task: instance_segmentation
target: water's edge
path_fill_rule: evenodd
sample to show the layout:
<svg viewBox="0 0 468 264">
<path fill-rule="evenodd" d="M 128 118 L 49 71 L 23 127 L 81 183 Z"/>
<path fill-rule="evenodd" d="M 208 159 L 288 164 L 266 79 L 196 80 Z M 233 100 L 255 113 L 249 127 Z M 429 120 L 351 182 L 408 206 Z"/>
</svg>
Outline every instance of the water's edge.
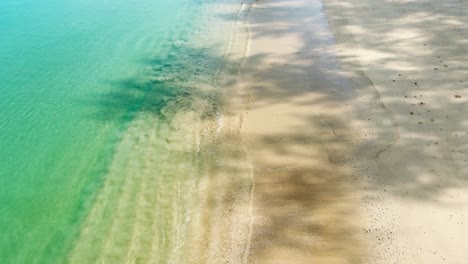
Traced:
<svg viewBox="0 0 468 264">
<path fill-rule="evenodd" d="M 230 155 L 236 155 L 239 151 L 236 146 L 240 140 L 232 137 L 232 127 L 239 128 L 238 120 L 243 120 L 225 102 L 224 98 L 238 93 L 226 85 L 236 74 L 245 54 L 247 38 L 243 23 L 249 8 L 249 3 L 242 4 L 234 20 L 223 18 L 218 29 L 212 29 L 207 33 L 202 33 L 203 39 L 191 39 L 178 46 L 177 54 L 172 53 L 175 72 L 167 71 L 156 63 L 150 70 L 151 79 L 150 83 L 136 84 L 144 93 L 142 105 L 131 122 L 116 150 L 103 185 L 68 257 L 69 263 L 119 262 L 123 260 L 130 261 L 158 263 L 203 263 L 208 260 L 199 258 L 205 256 L 212 260 L 217 259 L 221 248 L 226 255 L 235 252 L 218 243 L 226 240 L 220 237 L 237 232 L 239 244 L 244 240 L 244 231 L 237 230 L 235 219 L 224 218 L 229 222 L 215 221 L 214 217 L 228 210 L 224 205 L 213 206 L 212 200 L 226 199 L 226 193 L 240 195 L 239 199 L 245 199 L 243 192 L 231 190 L 232 180 L 244 182 L 243 173 L 238 172 L 234 175 L 224 164 Z M 206 34 L 214 43 L 221 34 L 221 27 L 230 25 L 232 32 L 225 48 L 210 49 L 206 47 Z M 180 76 L 181 68 L 190 72 L 185 76 Z M 205 12 L 220 12 L 216 9 Z M 227 226 L 230 230 L 221 231 Z M 231 256 L 232 260 L 240 256 Z M 233 8 L 226 6 L 226 11 Z"/>
</svg>

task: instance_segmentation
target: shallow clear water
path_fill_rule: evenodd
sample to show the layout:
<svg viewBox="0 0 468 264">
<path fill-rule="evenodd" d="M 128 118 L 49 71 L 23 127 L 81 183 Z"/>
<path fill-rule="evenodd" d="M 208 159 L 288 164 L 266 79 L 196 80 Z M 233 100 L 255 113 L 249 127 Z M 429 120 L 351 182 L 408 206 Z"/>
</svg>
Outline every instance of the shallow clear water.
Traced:
<svg viewBox="0 0 468 264">
<path fill-rule="evenodd" d="M 124 207 L 139 207 L 135 204 L 150 198 L 151 212 L 166 216 L 174 213 L 174 207 L 163 205 L 164 201 L 180 202 L 165 198 L 164 193 L 154 191 L 166 188 L 183 188 L 171 176 L 180 174 L 189 179 L 193 170 L 193 153 L 196 149 L 197 135 L 189 125 L 187 129 L 175 129 L 168 120 L 180 109 L 195 112 L 193 98 L 200 97 L 201 108 L 210 109 L 210 96 L 206 94 L 191 94 L 189 83 L 213 77 L 223 59 L 201 49 L 189 48 L 190 36 L 206 22 L 200 16 L 206 1 L 194 0 L 130 0 L 97 1 L 85 0 L 20 0 L 2 0 L 0 4 L 0 216 L 0 258 L 2 263 L 61 263 L 65 262 L 92 263 L 98 259 L 116 263 L 124 260 L 112 252 L 112 243 L 131 245 L 127 251 L 137 256 L 138 252 L 162 247 L 167 238 L 163 238 L 161 243 L 150 242 L 147 248 L 131 246 L 135 238 L 136 222 L 155 218 L 138 211 L 126 211 Z M 140 224 L 141 228 L 152 227 L 153 237 L 173 220 L 159 217 L 159 222 Z M 125 236 L 126 226 L 131 226 L 131 234 L 120 242 L 112 232 Z M 167 143 L 178 140 L 184 148 L 168 147 Z M 180 118 L 180 123 L 194 121 L 189 117 L 197 114 L 189 114 Z M 182 181 L 186 189 L 194 188 L 193 181 Z M 180 244 L 165 244 L 168 251 Z M 128 223 L 118 223 L 115 219 L 130 219 Z M 183 140 L 177 136 L 193 132 Z M 159 261 L 165 261 L 164 254 L 159 254 Z M 138 146 L 152 146 L 140 151 Z M 142 186 L 149 186 L 145 192 L 141 191 Z"/>
</svg>

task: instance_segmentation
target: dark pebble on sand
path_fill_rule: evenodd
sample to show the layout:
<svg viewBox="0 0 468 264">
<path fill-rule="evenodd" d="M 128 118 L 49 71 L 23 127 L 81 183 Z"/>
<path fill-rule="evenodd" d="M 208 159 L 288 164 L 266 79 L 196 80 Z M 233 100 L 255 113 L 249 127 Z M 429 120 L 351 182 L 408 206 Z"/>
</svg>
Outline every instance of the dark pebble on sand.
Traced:
<svg viewBox="0 0 468 264">
<path fill-rule="evenodd" d="M 414 85 L 417 85 L 419 83 L 415 82 Z"/>
<path fill-rule="evenodd" d="M 414 112 L 410 112 L 411 115 L 414 115 Z"/>
<path fill-rule="evenodd" d="M 456 99 L 463 97 L 460 95 L 456 95 L 453 97 L 458 98 Z"/>
</svg>

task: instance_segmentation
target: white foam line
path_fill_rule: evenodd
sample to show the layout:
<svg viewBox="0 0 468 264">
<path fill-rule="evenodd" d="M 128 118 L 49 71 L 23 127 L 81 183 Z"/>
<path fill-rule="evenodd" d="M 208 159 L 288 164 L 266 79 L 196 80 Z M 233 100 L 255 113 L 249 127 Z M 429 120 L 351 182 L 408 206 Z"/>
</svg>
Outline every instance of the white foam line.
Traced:
<svg viewBox="0 0 468 264">
<path fill-rule="evenodd" d="M 237 23 L 240 24 L 244 23 L 244 21 L 249 13 L 249 12 L 253 5 L 253 1 L 247 1 L 243 3 L 242 4 L 241 8 L 237 15 Z"/>
<path fill-rule="evenodd" d="M 216 136 L 219 136 L 221 131 L 224 126 L 224 117 L 220 112 L 216 111 L 216 117 L 217 123 Z"/>
<path fill-rule="evenodd" d="M 195 133 L 196 147 L 196 156 L 199 156 L 201 146 L 200 129 L 201 128 L 197 128 Z M 198 120 L 198 123 L 200 123 L 200 120 Z"/>
</svg>

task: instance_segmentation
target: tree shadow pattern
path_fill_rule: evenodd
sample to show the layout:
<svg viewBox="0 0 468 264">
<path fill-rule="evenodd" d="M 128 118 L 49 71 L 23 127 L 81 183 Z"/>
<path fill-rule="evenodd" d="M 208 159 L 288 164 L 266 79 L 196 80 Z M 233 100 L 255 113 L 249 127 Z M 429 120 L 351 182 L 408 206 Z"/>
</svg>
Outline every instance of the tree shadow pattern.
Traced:
<svg viewBox="0 0 468 264">
<path fill-rule="evenodd" d="M 268 52 L 248 59 L 241 71 L 242 78 L 254 80 L 246 91 L 245 106 L 235 110 L 223 109 L 223 113 L 234 117 L 249 109 L 260 109 L 287 101 L 302 107 L 324 107 L 320 113 L 299 113 L 295 118 L 302 120 L 303 125 L 297 127 L 297 133 L 279 133 L 256 136 L 254 140 L 262 146 L 270 146 L 269 151 L 280 160 L 310 160 L 310 165 L 298 167 L 281 162 L 273 163 L 261 158 L 248 158 L 248 151 L 232 147 L 247 144 L 239 133 L 224 132 L 212 139 L 207 135 L 200 151 L 211 163 L 211 181 L 221 174 L 228 180 L 219 182 L 220 193 L 207 194 L 202 212 L 210 215 L 204 224 L 205 240 L 215 240 L 213 236 L 224 237 L 224 253 L 219 253 L 218 259 L 227 259 L 229 249 L 244 251 L 242 256 L 231 257 L 233 261 L 243 258 L 253 263 L 263 255 L 272 254 L 271 248 L 280 248 L 286 252 L 307 251 L 310 257 L 325 261 L 347 260 L 351 263 L 361 263 L 365 250 L 359 238 L 362 231 L 352 224 L 356 216 L 354 191 L 358 183 L 364 181 L 366 188 L 398 197 L 424 202 L 433 201 L 449 189 L 466 187 L 467 179 L 463 169 L 466 165 L 465 148 L 468 144 L 464 114 L 466 107 L 466 99 L 454 97 L 466 92 L 468 69 L 452 54 L 466 54 L 466 27 L 463 22 L 467 18 L 464 10 L 443 8 L 443 5 L 456 5 L 457 1 L 427 4 L 441 5 L 436 14 L 408 2 L 395 2 L 395 7 L 402 12 L 387 12 L 371 1 L 326 1 L 326 15 L 333 18 L 333 24 L 328 25 L 323 8 L 317 0 L 318 9 L 302 6 L 300 1 L 289 9 L 274 5 L 260 5 L 254 10 L 271 14 L 257 18 L 250 28 L 251 38 L 274 37 L 279 39 L 290 32 L 305 32 L 298 36 L 300 47 L 290 64 L 266 62 L 272 56 Z M 98 105 L 103 110 L 92 117 L 98 120 L 122 119 L 131 122 L 137 113 L 146 112 L 168 122 L 176 115 L 188 111 L 203 109 L 199 114 L 203 118 L 216 121 L 222 96 L 236 94 L 237 81 L 227 81 L 216 87 L 193 87 L 191 82 L 202 83 L 215 77 L 219 64 L 241 65 L 242 61 L 232 61 L 210 52 L 210 48 L 200 49 L 183 47 L 168 65 L 166 58 L 147 61 L 151 81 L 127 80 L 116 82 L 114 91 L 89 103 Z M 253 163 L 253 173 L 255 180 L 253 216 L 258 223 L 253 225 L 251 245 L 234 247 L 226 237 L 227 231 L 249 229 L 249 220 L 233 218 L 225 223 L 226 229 L 210 226 L 216 218 L 234 212 L 247 214 L 250 205 L 244 194 L 252 190 L 252 183 L 244 183 L 249 173 L 249 162 Z M 365 168 L 353 169 L 356 160 L 373 160 L 377 162 L 385 155 L 402 156 L 418 157 L 416 163 L 404 162 L 400 157 L 395 164 L 383 164 L 392 168 L 395 177 L 380 179 L 377 174 L 366 178 Z M 392 42 L 381 36 L 388 23 L 394 23 L 395 33 L 402 29 L 415 31 L 414 41 L 422 43 L 419 49 L 405 48 L 405 39 L 397 39 Z M 351 35 L 349 28 L 360 24 L 349 20 L 358 10 L 376 13 L 365 28 L 355 29 Z M 450 31 L 459 34 L 459 38 L 446 39 L 443 43 L 433 41 L 430 36 L 446 34 Z M 354 113 L 327 113 L 326 109 L 338 105 L 352 109 Z M 290 12 L 309 12 L 307 19 L 290 21 Z M 373 44 L 373 49 L 361 50 L 355 44 L 363 38 Z M 360 61 L 359 52 L 373 53 L 375 59 L 366 63 Z M 304 153 L 294 148 L 308 143 L 318 149 Z M 335 38 L 325 31 L 316 30 L 330 27 L 340 34 Z M 434 62 L 422 69 L 415 66 L 427 61 L 430 56 Z M 371 81 L 385 75 L 388 80 L 377 84 Z M 356 123 L 364 125 L 368 130 L 354 130 Z M 204 249 L 221 245 L 205 242 Z M 255 215 L 257 209 L 264 211 L 258 220 Z M 303 25 L 311 25 L 311 30 L 301 31 Z M 355 47 L 355 53 L 349 52 L 345 47 Z M 269 210 L 264 210 L 269 204 L 275 205 Z M 233 17 L 220 14 L 225 20 Z M 310 131 L 309 127 L 316 127 L 318 131 Z M 431 166 L 435 161 L 440 163 L 437 167 Z M 413 23 L 406 22 L 405 18 L 411 18 Z M 318 165 L 313 161 L 327 161 Z M 365 76 L 370 71 L 374 76 Z"/>
</svg>

